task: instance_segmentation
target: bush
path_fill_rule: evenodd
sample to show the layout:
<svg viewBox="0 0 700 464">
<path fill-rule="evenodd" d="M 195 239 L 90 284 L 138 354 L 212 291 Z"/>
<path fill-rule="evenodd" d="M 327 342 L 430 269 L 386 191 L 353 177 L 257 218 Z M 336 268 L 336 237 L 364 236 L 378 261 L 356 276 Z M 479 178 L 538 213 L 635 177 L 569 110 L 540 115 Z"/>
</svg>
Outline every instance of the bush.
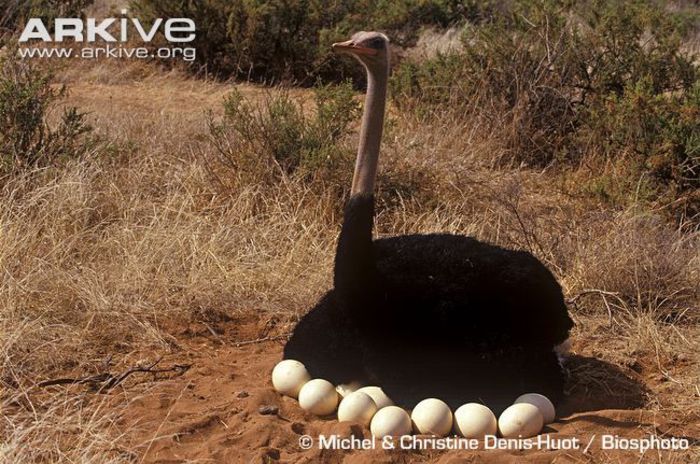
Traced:
<svg viewBox="0 0 700 464">
<path fill-rule="evenodd" d="M 47 122 L 48 113 L 53 104 L 65 94 L 65 88 L 55 88 L 51 86 L 52 73 L 32 66 L 28 63 L 15 59 L 16 54 L 11 51 L 4 58 L 0 58 L 0 172 L 4 174 L 21 169 L 48 166 L 62 159 L 79 156 L 85 153 L 89 146 L 89 140 L 84 136 L 92 130 L 86 123 L 84 114 L 73 108 L 64 109 L 59 122 L 52 129 Z"/>
<path fill-rule="evenodd" d="M 132 0 L 132 7 L 138 16 L 147 20 L 157 17 L 189 17 L 197 23 L 197 36 L 194 43 L 199 59 L 209 73 L 271 83 L 290 81 L 304 85 L 312 85 L 319 77 L 327 81 L 339 82 L 349 77 L 362 77 L 357 66 L 349 66 L 346 60 L 339 60 L 329 53 L 331 42 L 347 39 L 350 34 L 363 29 L 375 29 L 388 31 L 396 43 L 406 45 L 415 40 L 421 24 L 446 25 L 460 20 L 477 18 L 480 13 L 477 2 L 450 0 L 411 0 L 389 1 L 350 0 L 341 2 L 323 2 L 315 0 L 207 0 L 199 2 Z"/>
<path fill-rule="evenodd" d="M 391 80 L 395 104 L 422 117 L 435 111 L 480 118 L 494 127 L 500 127 L 507 142 L 509 160 L 533 166 L 546 166 L 552 163 L 579 163 L 591 155 L 608 159 L 624 157 L 634 167 L 630 170 L 647 174 L 656 181 L 656 197 L 667 196 L 669 189 L 675 198 L 682 196 L 685 213 L 692 216 L 700 211 L 697 205 L 700 174 L 698 147 L 700 132 L 697 119 L 700 103 L 698 99 L 699 72 L 692 58 L 681 53 L 681 40 L 688 25 L 687 17 L 672 14 L 653 3 L 644 1 L 618 2 L 608 0 L 576 1 L 568 9 L 560 2 L 514 2 L 507 13 L 477 27 L 466 28 L 464 35 L 465 47 L 463 52 L 418 63 L 405 62 Z"/>
<path fill-rule="evenodd" d="M 254 103 L 246 99 L 238 91 L 234 91 L 224 100 L 224 116 L 221 122 L 210 121 L 210 134 L 218 153 L 220 164 L 236 174 L 244 174 L 248 179 L 267 180 L 293 176 L 311 181 L 315 179 L 332 179 L 336 174 L 345 175 L 353 151 L 340 143 L 351 124 L 359 115 L 359 104 L 354 98 L 351 83 L 345 83 L 341 85 L 316 86 L 312 112 L 283 92 Z"/>
<path fill-rule="evenodd" d="M 4 6 L 0 7 L 0 47 L 2 47 L 7 39 L 20 27 L 30 18 L 34 17 L 41 18 L 50 28 L 55 17 L 80 17 L 84 9 L 93 3 L 95 0 L 10 0 L 5 2 Z"/>
</svg>

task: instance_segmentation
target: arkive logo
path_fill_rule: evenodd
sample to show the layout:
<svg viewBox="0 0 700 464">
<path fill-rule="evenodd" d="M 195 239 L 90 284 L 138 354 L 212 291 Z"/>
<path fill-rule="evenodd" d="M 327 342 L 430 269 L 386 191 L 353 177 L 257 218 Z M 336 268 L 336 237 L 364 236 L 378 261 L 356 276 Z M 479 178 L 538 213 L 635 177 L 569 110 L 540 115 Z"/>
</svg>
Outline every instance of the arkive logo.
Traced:
<svg viewBox="0 0 700 464">
<path fill-rule="evenodd" d="M 78 18 L 55 18 L 54 23 L 54 37 L 49 33 L 48 29 L 41 18 L 31 18 L 27 23 L 20 37 L 19 42 L 26 42 L 32 39 L 38 39 L 48 42 L 61 42 L 68 38 L 72 38 L 78 42 L 95 42 L 98 36 L 106 42 L 126 42 L 130 39 L 129 24 L 133 24 L 134 28 L 143 42 L 151 42 L 162 25 L 165 38 L 170 42 L 177 43 L 190 42 L 195 39 L 196 28 L 194 21 L 188 18 L 172 18 L 165 20 L 161 18 L 156 18 L 150 28 L 144 27 L 138 18 L 131 18 L 123 17 L 118 20 L 114 18 L 103 19 L 98 25 L 96 18 L 89 18 L 85 20 Z M 115 23 L 119 23 L 119 39 L 113 36 L 108 30 Z M 125 15 L 128 11 L 122 9 L 121 13 Z M 180 37 L 176 34 L 184 34 Z"/>
<path fill-rule="evenodd" d="M 144 44 L 151 44 L 160 31 L 166 41 L 172 44 L 185 44 L 193 41 L 196 37 L 196 24 L 191 18 L 156 18 L 149 24 L 144 24 L 139 18 L 127 17 L 127 10 L 121 10 L 122 17 L 98 20 L 94 18 L 54 18 L 52 32 L 41 18 L 30 18 L 21 33 L 18 43 L 26 45 L 20 51 L 21 57 L 38 57 L 81 58 L 88 59 L 104 57 L 109 58 L 174 58 L 179 57 L 186 61 L 193 61 L 195 57 L 195 49 L 191 47 L 163 47 L 152 50 L 142 46 L 130 47 L 125 44 L 140 41 Z M 28 47 L 29 41 L 40 41 L 46 43 L 59 43 L 70 42 L 91 44 L 76 51 L 70 48 Z M 99 42 L 105 46 L 95 46 L 95 42 Z"/>
</svg>

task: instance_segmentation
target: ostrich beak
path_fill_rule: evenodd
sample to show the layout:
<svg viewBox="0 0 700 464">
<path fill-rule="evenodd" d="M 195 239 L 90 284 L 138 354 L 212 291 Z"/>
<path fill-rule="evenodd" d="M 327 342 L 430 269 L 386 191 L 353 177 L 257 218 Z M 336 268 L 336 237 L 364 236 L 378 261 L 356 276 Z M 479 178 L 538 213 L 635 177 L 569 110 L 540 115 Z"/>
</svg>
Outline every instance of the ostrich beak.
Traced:
<svg viewBox="0 0 700 464">
<path fill-rule="evenodd" d="M 378 51 L 374 49 L 366 47 L 362 47 L 355 44 L 352 40 L 349 40 L 344 42 L 334 43 L 332 45 L 332 50 L 337 53 L 347 53 L 359 55 L 372 56 L 376 55 Z"/>
</svg>

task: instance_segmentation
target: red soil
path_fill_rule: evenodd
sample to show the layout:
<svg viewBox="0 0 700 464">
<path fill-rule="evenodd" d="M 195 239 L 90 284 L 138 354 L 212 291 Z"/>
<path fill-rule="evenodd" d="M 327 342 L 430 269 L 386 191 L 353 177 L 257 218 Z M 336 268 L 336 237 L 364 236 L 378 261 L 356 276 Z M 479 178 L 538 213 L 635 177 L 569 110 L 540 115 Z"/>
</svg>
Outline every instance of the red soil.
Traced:
<svg viewBox="0 0 700 464">
<path fill-rule="evenodd" d="M 300 449 L 299 437 L 337 434 L 343 437 L 369 438 L 369 431 L 359 425 L 318 418 L 304 412 L 293 399 L 279 395 L 271 388 L 270 371 L 281 358 L 283 339 L 258 342 L 236 346 L 235 340 L 255 339 L 267 334 L 269 327 L 261 330 L 259 322 L 249 319 L 216 325 L 219 335 L 213 337 L 208 329 L 196 324 L 175 331 L 183 353 L 163 361 L 193 365 L 185 374 L 157 381 L 141 396 L 131 401 L 120 422 L 148 463 L 198 462 L 251 463 L 283 462 L 288 463 L 394 463 L 433 462 L 449 464 L 480 462 L 516 463 L 583 462 L 698 462 L 697 446 L 700 430 L 697 412 L 679 411 L 669 416 L 645 408 L 646 392 L 643 375 L 590 358 L 575 356 L 567 364 L 572 374 L 567 401 L 559 409 L 560 418 L 543 432 L 553 439 L 578 437 L 582 442 L 580 450 L 479 450 L 475 451 L 383 450 L 378 442 L 376 450 L 319 450 L 316 442 L 311 450 Z M 688 438 L 692 450 L 683 452 L 651 450 L 642 455 L 637 451 L 602 450 L 600 437 L 604 434 L 642 438 L 652 434 L 667 438 Z M 261 414 L 261 407 L 272 407 L 273 414 Z M 584 455 L 583 450 L 595 434 L 593 442 Z M 272 333 L 282 333 L 278 328 L 272 328 Z"/>
</svg>

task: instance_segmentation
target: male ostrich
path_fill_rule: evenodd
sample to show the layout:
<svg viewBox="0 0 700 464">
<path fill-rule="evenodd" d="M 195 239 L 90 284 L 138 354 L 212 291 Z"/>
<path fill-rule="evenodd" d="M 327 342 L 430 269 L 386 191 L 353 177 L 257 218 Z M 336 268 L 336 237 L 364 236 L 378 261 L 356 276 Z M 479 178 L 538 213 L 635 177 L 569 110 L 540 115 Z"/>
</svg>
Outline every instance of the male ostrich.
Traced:
<svg viewBox="0 0 700 464">
<path fill-rule="evenodd" d="M 509 250 L 464 236 L 445 234 L 409 235 L 373 240 L 374 188 L 383 123 L 389 66 L 389 43 L 386 36 L 377 32 L 358 32 L 349 41 L 333 44 L 333 51 L 352 55 L 365 66 L 367 74 L 367 91 L 351 195 L 346 207 L 335 258 L 334 286 L 298 324 L 284 351 L 284 358 L 302 360 L 312 376 L 326 379 L 336 384 L 354 381 L 381 386 L 394 401 L 408 407 L 427 397 L 439 397 L 455 408 L 469 401 L 483 401 L 497 412 L 506 407 L 520 394 L 530 392 L 544 393 L 555 403 L 561 399 L 564 378 L 553 348 L 566 340 L 572 324 L 558 283 L 546 267 L 528 252 Z"/>
</svg>

